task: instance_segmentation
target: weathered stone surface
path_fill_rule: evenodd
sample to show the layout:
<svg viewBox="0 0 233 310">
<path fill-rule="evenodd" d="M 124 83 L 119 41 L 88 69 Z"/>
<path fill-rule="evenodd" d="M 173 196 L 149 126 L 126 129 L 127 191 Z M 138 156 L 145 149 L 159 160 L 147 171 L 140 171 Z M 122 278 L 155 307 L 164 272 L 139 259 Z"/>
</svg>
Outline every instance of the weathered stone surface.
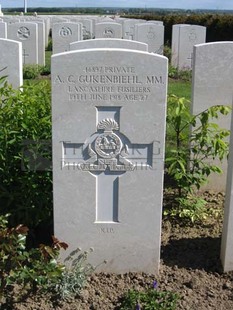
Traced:
<svg viewBox="0 0 233 310">
<path fill-rule="evenodd" d="M 80 246 L 83 250 L 95 249 L 89 256 L 89 261 L 96 266 L 106 261 L 108 262 L 99 266 L 98 271 L 122 273 L 129 271 L 141 271 L 157 273 L 159 267 L 162 206 L 163 172 L 167 78 L 167 58 L 145 52 L 121 49 L 90 49 L 64 53 L 52 56 L 53 138 L 53 173 L 54 195 L 54 220 L 56 236 L 69 244 L 71 251 Z"/>
</svg>

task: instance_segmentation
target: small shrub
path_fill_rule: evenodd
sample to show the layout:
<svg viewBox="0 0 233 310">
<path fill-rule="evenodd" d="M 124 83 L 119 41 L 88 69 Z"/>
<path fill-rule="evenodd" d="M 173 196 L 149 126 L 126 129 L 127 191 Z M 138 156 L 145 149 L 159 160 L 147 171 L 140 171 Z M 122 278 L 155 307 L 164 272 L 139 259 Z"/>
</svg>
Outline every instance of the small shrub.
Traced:
<svg viewBox="0 0 233 310">
<path fill-rule="evenodd" d="M 12 295 L 14 285 L 16 284 L 20 285 L 21 289 L 18 297 L 22 297 L 24 294 L 28 294 L 31 292 L 35 293 L 39 289 L 46 290 L 50 287 L 51 283 L 57 282 L 61 276 L 64 269 L 64 265 L 58 263 L 57 260 L 59 254 L 60 248 L 66 249 L 67 247 L 66 243 L 58 242 L 55 237 L 52 247 L 42 245 L 38 248 L 29 250 L 26 249 L 26 237 L 28 230 L 27 226 L 19 225 L 13 228 L 8 228 L 8 219 L 9 215 L 5 216 L 0 216 L 0 294 L 0 302 L 5 298 L 5 303 L 9 306 L 13 301 L 14 296 Z"/>
<path fill-rule="evenodd" d="M 175 310 L 178 298 L 178 295 L 174 293 L 166 291 L 162 292 L 160 292 L 157 290 L 152 288 L 145 291 L 141 291 L 131 290 L 123 297 L 123 301 L 120 307 L 120 310 Z"/>
<path fill-rule="evenodd" d="M 46 66 L 42 66 L 40 69 L 40 74 L 43 75 L 49 75 L 51 72 L 50 66 L 48 65 L 44 65 Z"/>
<path fill-rule="evenodd" d="M 222 173 L 221 168 L 212 162 L 216 159 L 221 161 L 228 156 L 228 142 L 225 138 L 229 136 L 229 130 L 220 128 L 217 124 L 213 123 L 213 119 L 217 119 L 219 114 L 226 115 L 232 110 L 227 106 L 213 106 L 197 115 L 191 115 L 188 102 L 185 98 L 181 98 L 171 95 L 168 99 L 167 128 L 167 139 L 166 160 L 165 158 L 167 172 L 173 181 L 174 185 L 178 190 L 179 198 L 175 199 L 177 204 L 171 210 L 165 210 L 164 215 L 177 216 L 184 219 L 187 219 L 192 222 L 203 221 L 208 217 L 213 215 L 205 207 L 206 201 L 193 195 L 193 191 L 198 189 L 207 182 L 208 176 L 212 173 Z M 192 126 L 192 132 L 189 131 Z"/>
<path fill-rule="evenodd" d="M 192 192 L 194 188 L 199 189 L 201 185 L 205 184 L 211 172 L 217 173 L 221 173 L 221 168 L 209 161 L 216 159 L 222 160 L 227 157 L 229 144 L 226 139 L 229 135 L 229 130 L 223 129 L 211 121 L 214 119 L 218 119 L 219 114 L 227 115 L 231 110 L 231 108 L 227 106 L 215 106 L 211 107 L 197 115 L 191 115 L 186 98 L 179 98 L 171 94 L 168 99 L 167 128 L 167 139 L 170 143 L 168 148 L 166 151 L 166 158 L 165 160 L 168 174 L 173 178 L 179 190 L 180 197 L 183 191 L 184 195 Z M 189 131 L 191 126 L 193 128 L 191 134 Z"/>
<path fill-rule="evenodd" d="M 23 66 L 23 78 L 26 79 L 34 79 L 38 78 L 39 74 L 40 76 L 41 67 L 38 65 L 27 64 Z"/>
<path fill-rule="evenodd" d="M 176 204 L 177 202 L 177 207 L 174 207 L 171 209 L 164 210 L 164 216 L 168 215 L 173 217 L 177 217 L 177 216 L 183 220 L 187 220 L 192 222 L 192 223 L 200 221 L 202 222 L 206 220 L 207 219 L 209 215 L 208 211 L 206 207 L 207 202 L 203 199 L 197 196 L 191 195 L 193 194 L 189 194 L 185 197 L 179 197 L 175 199 Z"/>
<path fill-rule="evenodd" d="M 51 87 L 47 80 L 33 85 L 23 86 L 23 90 L 15 90 L 5 82 L 0 87 L 0 121 L 2 130 L 0 132 L 0 215 L 11 213 L 10 225 L 15 226 L 19 223 L 23 223 L 30 228 L 34 228 L 42 222 L 49 222 L 52 218 L 52 184 L 51 159 L 52 155 L 51 140 Z"/>
<path fill-rule="evenodd" d="M 88 252 L 83 252 L 83 254 L 79 248 L 78 249 L 70 253 L 68 257 L 65 260 L 66 267 L 63 272 L 61 276 L 56 283 L 54 282 L 50 287 L 57 295 L 59 299 L 66 300 L 79 294 L 81 290 L 84 286 L 86 282 L 88 276 L 94 271 L 94 267 L 87 262 Z M 92 251 L 92 249 L 89 250 Z"/>
<path fill-rule="evenodd" d="M 164 46 L 164 50 L 163 53 L 164 51 L 164 56 L 168 58 L 169 60 L 169 64 L 171 61 L 171 57 L 172 53 L 171 48 L 167 45 Z"/>
<path fill-rule="evenodd" d="M 169 66 L 169 70 L 168 75 L 170 78 L 177 79 L 185 81 L 191 81 L 192 79 L 192 71 L 190 70 L 179 70 L 179 69 L 172 66 Z"/>
<path fill-rule="evenodd" d="M 52 51 L 53 46 L 52 45 L 52 40 L 53 39 L 49 38 L 48 44 L 46 48 L 46 51 Z"/>
</svg>

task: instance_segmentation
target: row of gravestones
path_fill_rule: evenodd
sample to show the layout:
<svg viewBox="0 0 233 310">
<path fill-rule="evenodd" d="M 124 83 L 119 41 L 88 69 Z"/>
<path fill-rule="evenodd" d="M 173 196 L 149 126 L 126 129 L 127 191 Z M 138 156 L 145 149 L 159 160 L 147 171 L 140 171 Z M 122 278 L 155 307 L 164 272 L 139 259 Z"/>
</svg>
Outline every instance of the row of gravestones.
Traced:
<svg viewBox="0 0 233 310">
<path fill-rule="evenodd" d="M 101 38 L 110 38 L 127 39 L 139 41 L 148 44 L 148 48 L 149 52 L 153 52 L 161 54 L 163 53 L 164 37 L 164 25 L 150 22 L 138 24 L 135 24 L 133 28 L 133 35 L 129 35 L 128 29 L 124 27 L 119 23 L 113 22 L 103 22 L 101 23 L 95 23 L 95 31 L 93 35 L 96 39 Z M 54 23 L 52 27 L 53 41 L 53 53 L 57 53 L 67 51 L 69 50 L 69 44 L 73 42 L 83 40 L 83 27 L 82 23 L 68 22 L 64 23 Z M 92 36 L 84 38 L 91 38 Z"/>
<path fill-rule="evenodd" d="M 85 22 L 90 22 L 88 34 L 84 39 L 99 38 L 113 38 L 133 40 L 148 44 L 148 51 L 157 53 L 162 55 L 164 46 L 164 27 L 162 21 L 153 21 L 145 22 L 145 20 L 131 19 L 130 20 L 121 18 L 114 20 L 101 20 L 91 18 L 93 19 L 86 19 Z M 172 34 L 172 55 L 171 64 L 175 67 L 181 70 L 191 69 L 192 65 L 192 60 L 193 46 L 197 44 L 205 43 L 206 39 L 206 27 L 194 25 L 180 24 L 176 25 L 173 25 Z M 77 31 L 77 25 L 75 25 L 74 21 L 69 25 L 68 20 L 62 20 L 58 21 L 56 18 L 53 30 L 54 53 L 69 51 L 69 43 L 80 40 L 80 29 Z M 88 29 L 85 25 L 84 29 Z"/>
<path fill-rule="evenodd" d="M 163 55 L 164 45 L 164 27 L 162 22 L 144 22 L 136 20 L 123 20 L 123 24 L 111 22 L 95 23 L 95 38 L 113 38 L 133 40 L 142 42 L 148 45 L 148 51 Z M 172 54 L 171 65 L 181 70 L 190 70 L 192 66 L 193 50 L 193 46 L 197 44 L 205 43 L 206 39 L 206 27 L 194 25 L 173 25 L 172 38 Z M 82 40 L 83 36 L 81 30 L 83 25 L 79 23 L 55 23 L 52 28 L 53 38 L 53 53 L 57 53 L 67 51 L 69 51 L 69 44 L 73 42 Z"/>
<path fill-rule="evenodd" d="M 15 23 L 0 22 L 0 38 L 3 38 L 19 42 L 21 42 L 22 46 L 22 58 L 23 64 L 34 64 L 45 65 L 45 46 L 46 42 L 45 38 L 47 37 L 45 34 L 45 23 L 42 21 L 36 21 L 31 22 L 27 21 L 28 22 L 13 22 Z"/>
<path fill-rule="evenodd" d="M 148 44 L 148 51 L 163 54 L 164 40 L 164 27 L 162 21 L 154 21 L 146 22 L 143 20 L 130 20 L 118 18 L 117 20 L 96 18 L 88 19 L 79 19 L 67 16 L 67 19 L 55 17 L 37 18 L 20 18 L 5 17 L 5 22 L 0 22 L 0 38 L 7 38 L 21 41 L 23 45 L 23 64 L 36 63 L 44 65 L 45 59 L 45 55 L 44 51 L 45 47 L 48 42 L 48 36 L 51 24 L 53 37 L 53 53 L 55 54 L 69 50 L 69 44 L 73 42 L 85 39 L 98 38 L 120 38 L 139 41 Z M 182 70 L 191 68 L 192 64 L 192 50 L 194 45 L 205 42 L 206 32 L 206 28 L 201 26 L 191 25 L 173 25 L 172 40 L 172 65 Z"/>
<path fill-rule="evenodd" d="M 139 41 L 142 42 L 147 43 L 149 47 L 149 52 L 153 52 L 157 51 L 162 55 L 164 40 L 164 29 L 162 21 L 147 21 L 140 19 L 133 19 L 115 18 L 114 20 L 110 18 L 98 18 L 89 17 L 89 19 L 86 18 L 85 21 L 91 23 L 88 27 L 88 39 L 94 38 L 120 38 Z M 181 25 L 174 25 L 172 32 L 172 64 L 180 69 L 191 68 L 192 50 L 193 45 L 205 43 L 206 33 L 206 28 L 201 26 L 179 24 Z M 84 21 L 67 16 L 67 19 L 61 18 L 52 19 L 54 23 L 75 22 L 79 22 L 84 23 Z M 150 46 L 154 41 L 158 41 L 155 46 Z M 87 26 L 83 27 L 87 29 Z"/>
<path fill-rule="evenodd" d="M 94 249 L 89 259 L 92 264 L 99 265 L 99 270 L 120 273 L 131 271 L 140 271 L 157 273 L 159 269 L 164 158 L 165 119 L 167 80 L 167 58 L 137 49 L 135 45 L 124 50 L 118 40 L 119 49 L 82 49 L 52 56 L 53 128 L 53 173 L 54 195 L 54 217 L 55 233 L 57 237 L 69 243 L 72 251 L 79 245 L 83 250 Z M 232 91 L 226 87 L 222 90 L 217 81 L 230 83 L 233 61 L 228 57 L 232 57 L 233 42 L 224 42 L 198 45 L 194 49 L 194 84 L 197 97 L 202 94 L 207 98 L 209 91 L 212 97 L 221 92 L 224 99 L 226 91 L 232 99 Z M 228 182 L 221 255 L 224 271 L 233 270 L 233 218 L 232 187 L 233 167 L 231 161 L 228 171 Z M 100 265 L 104 260 L 106 264 Z M 231 151 L 230 160 L 233 156 Z"/>
</svg>

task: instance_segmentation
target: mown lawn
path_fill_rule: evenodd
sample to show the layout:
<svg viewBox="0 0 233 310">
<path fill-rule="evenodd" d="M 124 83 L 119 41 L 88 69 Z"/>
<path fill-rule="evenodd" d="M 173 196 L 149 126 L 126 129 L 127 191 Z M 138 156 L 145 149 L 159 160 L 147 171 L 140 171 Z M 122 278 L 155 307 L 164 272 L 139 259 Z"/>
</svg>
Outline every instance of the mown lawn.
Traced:
<svg viewBox="0 0 233 310">
<path fill-rule="evenodd" d="M 168 87 L 168 94 L 174 94 L 179 97 L 184 97 L 188 100 L 191 100 L 191 89 L 192 85 L 191 81 L 186 81 L 174 79 L 169 78 Z"/>
</svg>

